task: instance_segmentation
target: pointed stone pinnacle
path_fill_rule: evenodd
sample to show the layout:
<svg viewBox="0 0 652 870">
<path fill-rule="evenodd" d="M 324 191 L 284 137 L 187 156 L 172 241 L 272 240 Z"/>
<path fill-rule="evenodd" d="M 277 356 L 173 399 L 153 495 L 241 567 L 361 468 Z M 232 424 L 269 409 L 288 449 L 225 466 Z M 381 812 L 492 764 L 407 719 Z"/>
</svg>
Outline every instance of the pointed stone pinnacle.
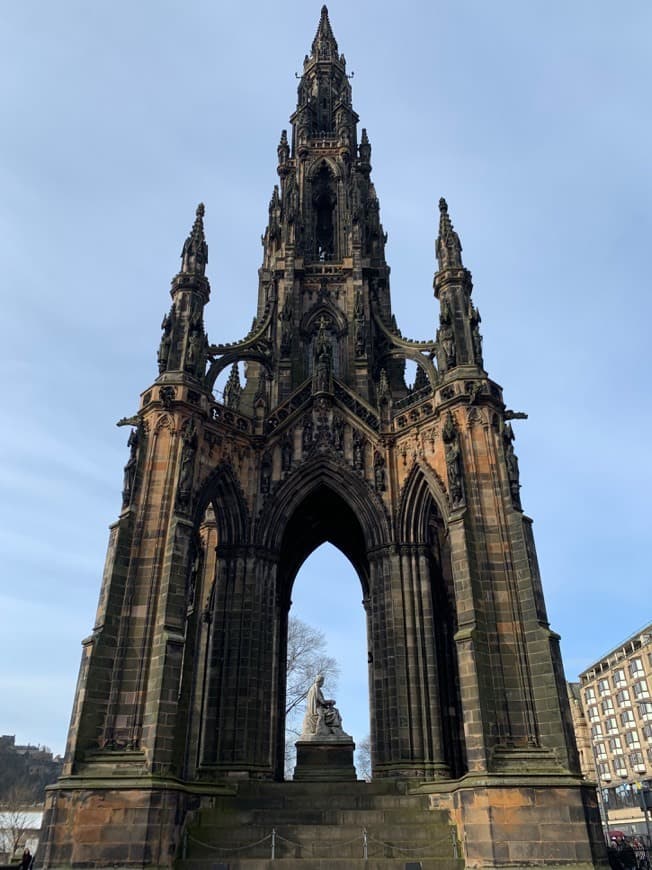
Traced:
<svg viewBox="0 0 652 870">
<path fill-rule="evenodd" d="M 196 209 L 196 216 L 190 234 L 186 240 L 181 254 L 182 260 L 182 272 L 204 275 L 205 271 L 205 267 L 208 259 L 208 250 L 204 233 L 203 219 L 205 212 L 205 207 L 203 203 L 199 203 Z"/>
<path fill-rule="evenodd" d="M 329 20 L 327 6 L 323 5 L 321 11 L 320 19 L 317 32 L 313 41 L 311 51 L 313 58 L 324 60 L 337 59 L 338 53 L 338 46 L 333 33 Z"/>
</svg>

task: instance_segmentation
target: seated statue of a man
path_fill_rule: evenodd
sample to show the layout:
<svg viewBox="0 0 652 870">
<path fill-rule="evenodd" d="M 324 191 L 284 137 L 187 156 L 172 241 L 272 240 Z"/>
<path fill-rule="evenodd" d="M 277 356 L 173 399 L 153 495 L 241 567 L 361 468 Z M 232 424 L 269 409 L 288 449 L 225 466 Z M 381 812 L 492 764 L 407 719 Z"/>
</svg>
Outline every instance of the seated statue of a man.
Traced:
<svg viewBox="0 0 652 870">
<path fill-rule="evenodd" d="M 332 736 L 345 737 L 342 727 L 341 717 L 333 699 L 325 699 L 322 690 L 324 679 L 323 675 L 319 674 L 308 692 L 306 710 L 303 723 L 301 739 L 313 739 L 317 737 L 327 737 Z"/>
</svg>

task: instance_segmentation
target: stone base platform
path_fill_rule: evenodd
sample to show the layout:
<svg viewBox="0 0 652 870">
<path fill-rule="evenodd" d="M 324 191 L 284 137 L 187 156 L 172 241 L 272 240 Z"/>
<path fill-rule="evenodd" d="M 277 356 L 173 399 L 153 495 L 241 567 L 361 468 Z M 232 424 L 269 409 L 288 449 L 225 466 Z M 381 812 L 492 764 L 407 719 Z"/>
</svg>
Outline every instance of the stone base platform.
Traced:
<svg viewBox="0 0 652 870">
<path fill-rule="evenodd" d="M 295 781 L 356 781 L 357 777 L 353 759 L 355 745 L 352 740 L 340 741 L 299 741 L 295 744 L 297 753 L 296 764 L 293 777 Z"/>
</svg>

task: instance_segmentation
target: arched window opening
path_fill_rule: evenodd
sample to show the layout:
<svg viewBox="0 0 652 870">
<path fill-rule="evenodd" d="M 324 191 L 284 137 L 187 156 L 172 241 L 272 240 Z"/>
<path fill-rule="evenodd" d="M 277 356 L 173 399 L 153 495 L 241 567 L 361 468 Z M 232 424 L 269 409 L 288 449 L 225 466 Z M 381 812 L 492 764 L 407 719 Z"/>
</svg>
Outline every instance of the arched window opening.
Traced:
<svg viewBox="0 0 652 870">
<path fill-rule="evenodd" d="M 361 745 L 369 736 L 369 704 L 366 622 L 365 609 L 361 606 L 362 592 L 360 580 L 350 561 L 333 545 L 326 543 L 316 549 L 301 566 L 293 585 L 292 604 L 289 614 L 288 667 L 286 698 L 286 741 L 285 779 L 292 779 L 294 764 L 294 743 L 299 739 L 305 706 L 305 694 L 320 669 L 325 671 L 324 691 L 327 697 L 336 699 L 344 731 L 352 736 L 357 747 L 356 760 L 358 778 L 368 773 L 368 760 L 359 753 Z M 321 636 L 323 644 L 318 643 Z"/>
<path fill-rule="evenodd" d="M 323 165 L 316 176 L 313 183 L 313 205 L 315 217 L 315 239 L 317 260 L 324 261 L 333 259 L 335 255 L 335 239 L 334 212 L 336 201 L 332 175 L 327 166 Z"/>
</svg>

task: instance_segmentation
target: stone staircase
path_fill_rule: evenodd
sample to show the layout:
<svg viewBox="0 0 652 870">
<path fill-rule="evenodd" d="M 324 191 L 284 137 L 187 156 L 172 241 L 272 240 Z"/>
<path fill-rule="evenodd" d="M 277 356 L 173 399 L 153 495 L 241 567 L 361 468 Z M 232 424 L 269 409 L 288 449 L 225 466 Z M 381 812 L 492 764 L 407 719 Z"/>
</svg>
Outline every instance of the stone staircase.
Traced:
<svg viewBox="0 0 652 870">
<path fill-rule="evenodd" d="M 448 814 L 440 810 L 429 810 L 427 796 L 408 795 L 405 783 L 384 781 L 373 783 L 351 782 L 330 783 L 298 782 L 277 783 L 245 782 L 240 785 L 236 796 L 214 798 L 214 806 L 200 809 L 187 825 L 182 858 L 176 862 L 176 870 L 328 870 L 404 870 L 405 866 L 427 870 L 463 870 L 464 864 Z"/>
</svg>

